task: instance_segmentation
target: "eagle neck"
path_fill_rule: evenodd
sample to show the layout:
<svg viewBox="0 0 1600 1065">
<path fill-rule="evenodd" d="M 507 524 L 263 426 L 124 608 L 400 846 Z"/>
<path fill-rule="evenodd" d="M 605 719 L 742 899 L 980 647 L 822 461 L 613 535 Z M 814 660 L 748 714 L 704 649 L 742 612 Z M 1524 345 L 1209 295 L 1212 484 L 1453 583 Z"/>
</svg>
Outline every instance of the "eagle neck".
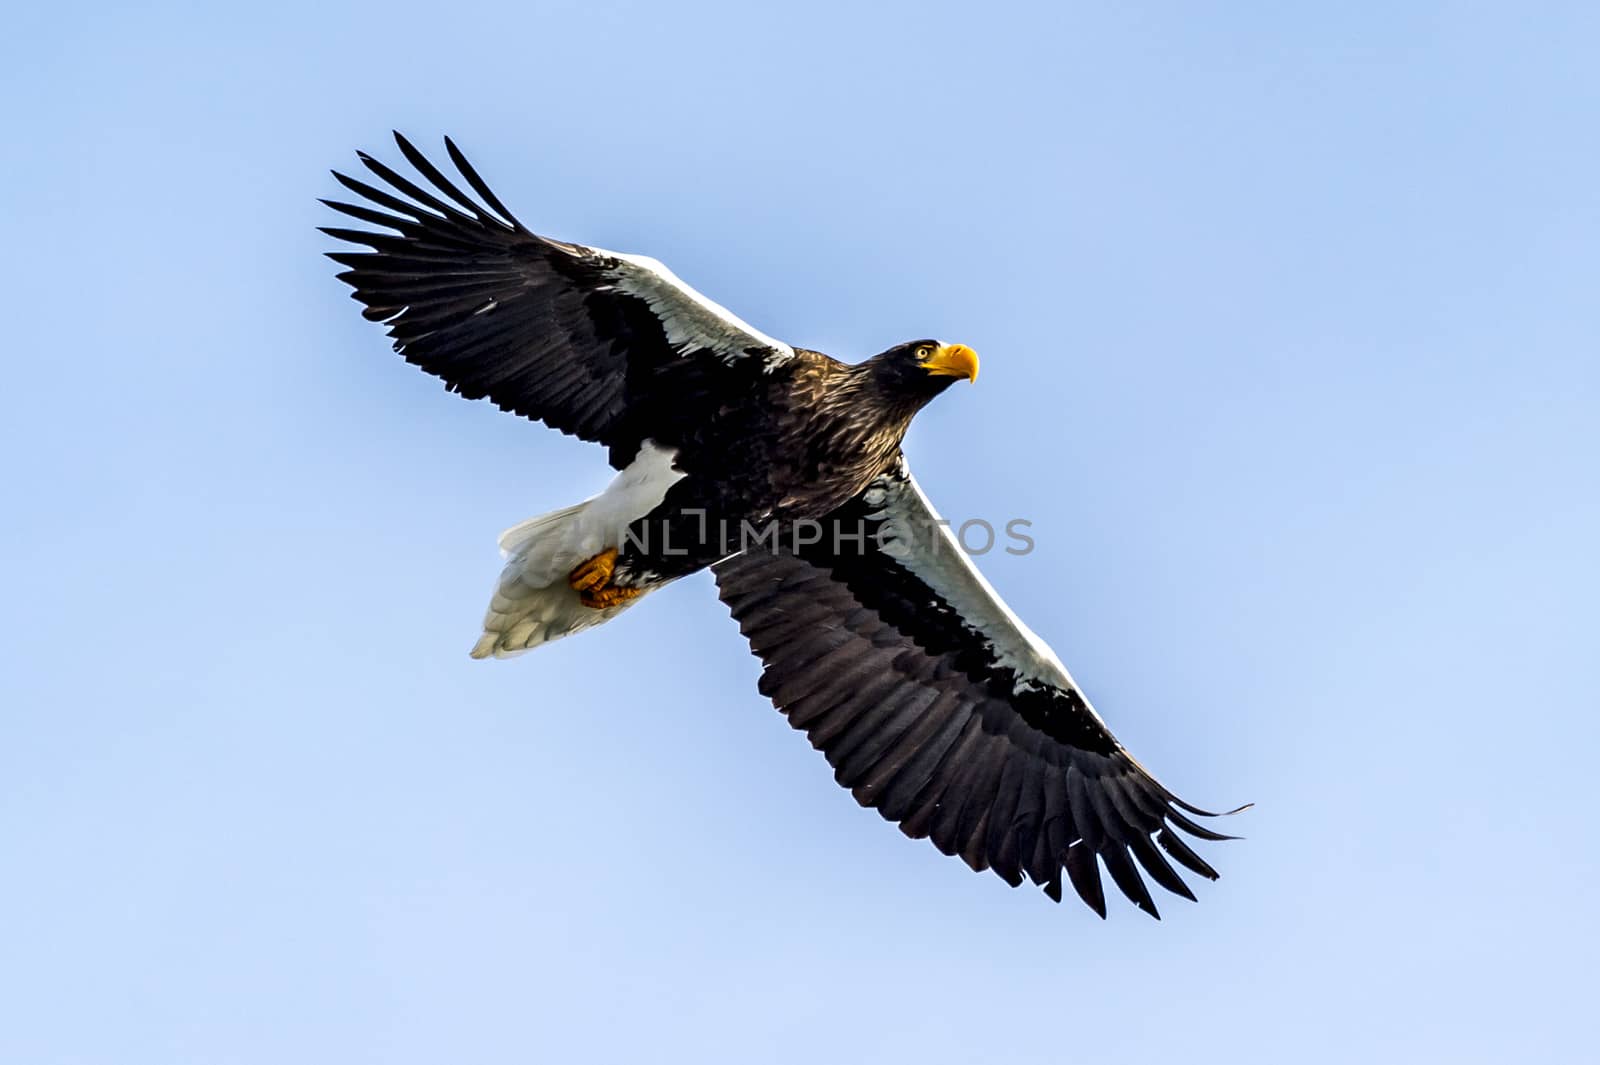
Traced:
<svg viewBox="0 0 1600 1065">
<path fill-rule="evenodd" d="M 887 457 L 896 451 L 913 417 L 926 402 L 926 398 L 891 387 L 876 370 L 872 362 L 845 367 L 829 382 L 822 406 L 830 420 L 839 422 L 848 427 L 844 435 L 854 439 L 856 446 L 864 446 Z"/>
</svg>

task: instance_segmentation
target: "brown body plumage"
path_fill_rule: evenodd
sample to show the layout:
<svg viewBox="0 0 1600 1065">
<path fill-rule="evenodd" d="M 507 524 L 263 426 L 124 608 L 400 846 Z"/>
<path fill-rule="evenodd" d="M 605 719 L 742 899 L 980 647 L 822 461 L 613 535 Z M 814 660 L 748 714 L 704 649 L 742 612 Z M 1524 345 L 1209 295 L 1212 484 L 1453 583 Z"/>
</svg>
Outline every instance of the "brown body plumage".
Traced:
<svg viewBox="0 0 1600 1065">
<path fill-rule="evenodd" d="M 754 380 L 751 391 L 719 406 L 716 413 L 674 438 L 675 466 L 684 474 L 658 506 L 635 523 L 616 563 L 615 582 L 622 586 L 648 587 L 697 571 L 740 548 L 753 534 L 774 526 L 792 537 L 804 522 L 819 520 L 847 502 L 898 461 L 902 441 L 915 413 L 957 377 L 933 376 L 917 367 L 916 353 L 940 350 L 937 342 L 924 340 L 902 345 L 857 365 L 846 364 L 819 352 L 796 348 L 796 358 Z"/>
</svg>

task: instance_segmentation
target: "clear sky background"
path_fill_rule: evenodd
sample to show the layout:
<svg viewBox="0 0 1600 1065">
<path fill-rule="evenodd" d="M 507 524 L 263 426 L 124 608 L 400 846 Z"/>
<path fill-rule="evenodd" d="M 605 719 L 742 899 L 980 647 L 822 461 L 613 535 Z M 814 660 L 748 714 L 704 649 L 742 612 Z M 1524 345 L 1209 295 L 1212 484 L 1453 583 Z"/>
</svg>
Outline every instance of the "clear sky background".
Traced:
<svg viewBox="0 0 1600 1065">
<path fill-rule="evenodd" d="M 5 536 L 0 690 L 0 1061 L 22 1063 L 852 1062 L 1590 1060 L 1594 990 L 1600 510 L 1600 20 L 1588 4 L 750 5 L 379 5 L 32 5 L 10 12 L 0 49 Z M 947 515 L 1030 518 L 1039 549 L 983 565 L 1017 611 L 1057 648 L 1118 734 L 1170 787 L 1201 805 L 1259 804 L 1230 824 L 1249 839 L 1203 849 L 1225 875 L 1154 922 L 1117 899 L 1109 920 L 972 872 L 855 806 L 820 758 L 755 691 L 757 667 L 703 575 L 671 587 L 615 624 L 505 664 L 468 660 L 506 525 L 597 491 L 609 475 L 600 450 L 452 396 L 395 357 L 321 258 L 330 169 L 364 148 L 392 157 L 391 126 L 434 148 L 448 131 L 526 222 L 554 235 L 651 254 L 767 332 L 852 359 L 924 334 L 973 344 L 985 373 L 924 412 L 907 446 L 922 482 Z"/>
</svg>

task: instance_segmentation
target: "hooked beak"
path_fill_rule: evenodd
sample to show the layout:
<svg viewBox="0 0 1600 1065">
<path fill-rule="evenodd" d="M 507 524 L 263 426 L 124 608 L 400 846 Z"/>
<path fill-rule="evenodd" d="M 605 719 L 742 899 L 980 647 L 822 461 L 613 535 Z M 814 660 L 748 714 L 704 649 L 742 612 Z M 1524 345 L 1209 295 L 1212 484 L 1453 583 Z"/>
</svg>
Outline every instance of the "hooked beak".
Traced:
<svg viewBox="0 0 1600 1065">
<path fill-rule="evenodd" d="M 923 368 L 931 375 L 962 377 L 972 382 L 977 379 L 979 368 L 978 359 L 975 352 L 968 346 L 959 344 L 941 345 L 923 364 Z"/>
</svg>

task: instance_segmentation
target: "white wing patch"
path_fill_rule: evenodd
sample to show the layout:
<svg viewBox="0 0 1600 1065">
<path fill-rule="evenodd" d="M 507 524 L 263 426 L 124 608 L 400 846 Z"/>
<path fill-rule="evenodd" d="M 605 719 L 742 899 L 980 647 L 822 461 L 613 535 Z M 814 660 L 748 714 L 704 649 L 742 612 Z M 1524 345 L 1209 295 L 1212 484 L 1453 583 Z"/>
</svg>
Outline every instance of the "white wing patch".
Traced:
<svg viewBox="0 0 1600 1065">
<path fill-rule="evenodd" d="M 686 284 L 661 262 L 651 257 L 595 249 L 596 254 L 613 258 L 621 264 L 612 270 L 614 288 L 643 300 L 663 324 L 669 343 L 680 349 L 699 348 L 711 350 L 727 361 L 760 356 L 769 368 L 774 368 L 794 358 L 794 351 L 788 344 L 764 334 Z"/>
<path fill-rule="evenodd" d="M 863 496 L 869 506 L 878 508 L 871 517 L 883 522 L 883 551 L 949 602 L 966 623 L 988 639 L 999 666 L 1012 669 L 1018 676 L 1018 688 L 1045 683 L 1083 693 L 1053 650 L 1009 608 L 971 560 L 906 468 L 901 466 L 902 481 L 893 472 L 878 479 Z M 1085 707 L 1099 719 L 1085 698 Z"/>
</svg>

